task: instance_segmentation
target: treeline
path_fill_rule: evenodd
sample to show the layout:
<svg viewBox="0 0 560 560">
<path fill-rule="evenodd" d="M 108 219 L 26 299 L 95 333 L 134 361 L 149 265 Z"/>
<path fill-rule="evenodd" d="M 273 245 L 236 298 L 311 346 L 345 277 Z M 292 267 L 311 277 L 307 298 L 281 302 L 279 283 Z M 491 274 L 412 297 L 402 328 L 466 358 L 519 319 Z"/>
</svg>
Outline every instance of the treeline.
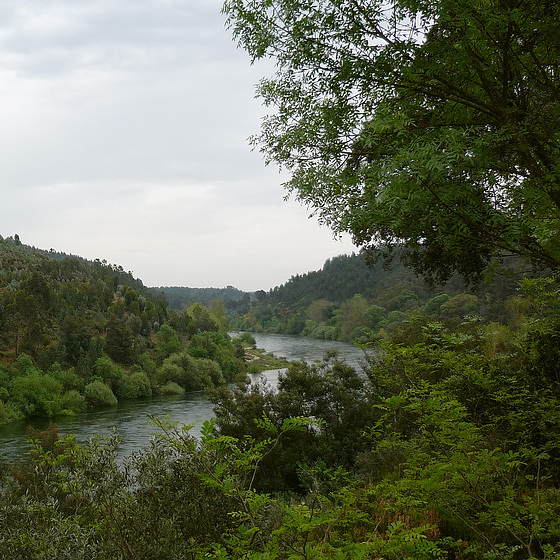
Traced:
<svg viewBox="0 0 560 560">
<path fill-rule="evenodd" d="M 510 259 L 505 263 L 497 263 L 485 279 L 481 279 L 476 285 L 467 285 L 456 275 L 443 285 L 429 285 L 402 264 L 397 250 L 392 265 L 388 270 L 380 263 L 368 265 L 365 254 L 343 255 L 327 260 L 321 270 L 291 277 L 288 282 L 267 292 L 258 291 L 247 313 L 233 317 L 231 321 L 233 327 L 242 330 L 311 336 L 317 338 L 365 342 L 386 334 L 403 322 L 418 316 L 439 319 L 461 319 L 468 315 L 476 315 L 489 322 L 511 323 L 517 321 L 519 313 L 517 306 L 519 280 L 529 273 L 532 277 L 539 274 L 518 261 Z"/>
<path fill-rule="evenodd" d="M 17 559 L 152 560 L 156 558 L 276 560 L 384 558 L 388 560 L 414 559 L 497 560 L 550 559 L 560 556 L 560 395 L 559 372 L 560 288 L 553 279 L 524 280 L 518 303 L 523 310 L 516 331 L 499 324 L 487 325 L 474 318 L 463 321 L 435 321 L 419 316 L 393 330 L 376 353 L 369 354 L 364 372 L 356 372 L 332 355 L 321 365 L 291 364 L 276 390 L 261 384 L 240 384 L 236 389 L 218 388 L 214 393 L 216 421 L 204 425 L 197 441 L 187 431 L 157 420 L 161 433 L 143 450 L 120 462 L 116 460 L 117 437 L 78 445 L 72 436 L 60 436 L 54 427 L 44 433 L 32 432 L 31 464 L 3 466 L 0 482 L 0 548 L 6 557 Z"/>
<path fill-rule="evenodd" d="M 228 286 L 224 288 L 202 288 L 180 287 L 175 286 L 167 287 L 166 286 L 151 289 L 154 294 L 163 296 L 171 309 L 180 311 L 196 303 L 199 303 L 207 307 L 217 300 L 221 300 L 227 313 L 232 314 L 245 314 L 248 310 L 251 297 L 249 293 L 237 289 L 232 286 Z"/>
<path fill-rule="evenodd" d="M 229 381 L 245 370 L 244 354 L 240 343 L 234 344 L 226 333 L 225 309 L 218 301 L 210 310 L 198 302 L 179 312 L 168 309 L 163 297 L 155 297 L 141 282 L 119 266 L 43 251 L 24 245 L 17 236 L 0 239 L 0 423 L 35 416 L 53 417 L 60 414 L 70 414 L 91 408 L 116 404 L 118 399 L 146 397 L 153 394 L 174 393 L 200 389 Z"/>
</svg>

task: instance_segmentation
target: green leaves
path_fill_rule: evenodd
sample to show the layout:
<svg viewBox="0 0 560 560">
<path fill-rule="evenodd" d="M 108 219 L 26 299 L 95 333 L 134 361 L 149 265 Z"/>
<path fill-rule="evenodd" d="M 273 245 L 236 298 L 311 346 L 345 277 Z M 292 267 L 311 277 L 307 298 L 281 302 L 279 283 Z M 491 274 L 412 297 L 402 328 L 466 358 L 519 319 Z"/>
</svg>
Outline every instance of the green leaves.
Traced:
<svg viewBox="0 0 560 560">
<path fill-rule="evenodd" d="M 378 249 L 381 244 L 403 244 L 409 251 L 409 264 L 421 273 L 445 280 L 455 270 L 470 278 L 479 274 L 492 257 L 508 250 L 555 269 L 560 262 L 557 246 L 560 207 L 558 134 L 560 114 L 557 73 L 560 44 L 560 13 L 543 0 L 530 5 L 472 1 L 398 1 L 389 6 L 377 0 L 312 3 L 305 0 L 227 0 L 223 9 L 235 37 L 253 59 L 272 57 L 277 63 L 275 75 L 262 81 L 257 92 L 272 109 L 254 143 L 260 146 L 268 162 L 274 162 L 293 173 L 285 187 L 337 232 L 349 231 L 360 246 Z"/>
</svg>

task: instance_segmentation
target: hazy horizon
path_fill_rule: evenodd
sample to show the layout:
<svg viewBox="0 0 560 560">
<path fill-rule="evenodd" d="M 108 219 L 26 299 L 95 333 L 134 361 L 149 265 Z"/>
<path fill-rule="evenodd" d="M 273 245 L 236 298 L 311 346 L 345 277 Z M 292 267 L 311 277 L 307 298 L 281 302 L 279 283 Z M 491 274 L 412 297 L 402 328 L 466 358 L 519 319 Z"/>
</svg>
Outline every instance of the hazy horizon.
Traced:
<svg viewBox="0 0 560 560">
<path fill-rule="evenodd" d="M 326 259 L 355 250 L 347 236 L 337 242 L 330 231 L 309 217 L 310 211 L 293 200 L 285 201 L 284 176 L 273 166 L 266 167 L 259 151 L 252 151 L 246 138 L 258 132 L 264 109 L 254 97 L 254 85 L 273 68 L 270 64 L 251 66 L 249 57 L 237 47 L 225 27 L 220 0 L 147 2 L 96 0 L 5 0 L 0 21 L 0 152 L 3 156 L 0 177 L 2 200 L 0 219 L 7 236 L 17 232 L 24 243 L 120 264 L 148 285 L 233 285 L 245 291 L 267 290 L 286 281 L 292 275 L 320 268 Z"/>
</svg>

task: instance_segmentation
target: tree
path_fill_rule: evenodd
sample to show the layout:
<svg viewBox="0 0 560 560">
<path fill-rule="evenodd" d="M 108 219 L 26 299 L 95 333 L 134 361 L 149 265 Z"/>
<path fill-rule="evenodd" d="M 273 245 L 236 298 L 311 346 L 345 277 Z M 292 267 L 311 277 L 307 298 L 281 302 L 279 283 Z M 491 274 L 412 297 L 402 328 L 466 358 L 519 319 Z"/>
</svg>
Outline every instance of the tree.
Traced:
<svg viewBox="0 0 560 560">
<path fill-rule="evenodd" d="M 178 336 L 174 329 L 167 324 L 163 324 L 155 337 L 155 345 L 157 353 L 158 362 L 160 363 L 172 354 L 180 352 L 182 347 Z"/>
<path fill-rule="evenodd" d="M 496 255 L 517 254 L 535 263 L 556 269 L 560 268 L 560 5 L 542 0 L 395 0 L 389 3 L 378 0 L 333 0 L 329 2 L 309 2 L 305 0 L 225 0 L 224 11 L 235 38 L 254 60 L 269 57 L 276 59 L 276 74 L 260 83 L 257 90 L 266 105 L 276 108 L 264 121 L 260 135 L 253 139 L 271 161 L 292 172 L 286 188 L 337 232 L 350 231 L 356 244 L 370 250 L 373 257 L 390 256 L 391 246 L 402 245 L 407 264 L 432 279 L 445 280 L 456 270 L 468 278 L 476 277 Z"/>
<path fill-rule="evenodd" d="M 131 332 L 125 321 L 112 314 L 109 318 L 107 325 L 105 343 L 105 349 L 110 358 L 120 363 L 129 364 L 133 362 L 133 346 L 134 340 Z"/>
<path fill-rule="evenodd" d="M 212 331 L 218 331 L 219 327 L 215 320 L 212 317 L 208 308 L 197 302 L 188 308 L 188 313 L 192 318 L 197 332 Z"/>
</svg>

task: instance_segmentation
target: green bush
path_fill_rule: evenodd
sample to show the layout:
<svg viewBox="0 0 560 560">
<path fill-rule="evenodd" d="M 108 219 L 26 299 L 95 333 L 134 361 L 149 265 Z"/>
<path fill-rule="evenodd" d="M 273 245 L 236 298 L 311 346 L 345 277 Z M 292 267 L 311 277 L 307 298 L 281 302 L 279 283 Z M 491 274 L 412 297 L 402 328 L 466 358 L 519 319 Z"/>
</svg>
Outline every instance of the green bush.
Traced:
<svg viewBox="0 0 560 560">
<path fill-rule="evenodd" d="M 421 309 L 421 313 L 425 315 L 437 315 L 439 312 L 442 305 L 451 299 L 451 296 L 445 293 L 444 293 L 430 299 Z"/>
<path fill-rule="evenodd" d="M 216 361 L 207 359 L 201 359 L 197 361 L 198 369 L 203 379 L 210 378 L 214 386 L 225 384 L 226 381 L 223 374 L 220 365 Z"/>
<path fill-rule="evenodd" d="M 148 397 L 152 395 L 152 392 L 150 382 L 146 374 L 142 371 L 135 371 L 129 374 L 125 374 L 117 381 L 115 388 L 115 392 L 118 398 L 129 399 L 133 399 L 141 397 Z"/>
<path fill-rule="evenodd" d="M 159 393 L 163 395 L 171 395 L 175 394 L 177 395 L 184 394 L 185 390 L 180 386 L 176 382 L 170 381 L 159 388 Z"/>
<path fill-rule="evenodd" d="M 55 379 L 49 375 L 43 373 L 35 368 L 28 370 L 28 374 L 12 379 L 11 403 L 27 417 L 39 416 L 46 417 L 51 417 L 61 411 L 60 397 L 63 389 L 61 384 Z"/>
<path fill-rule="evenodd" d="M 84 392 L 85 396 L 88 405 L 95 408 L 111 406 L 115 406 L 118 402 L 116 397 L 110 387 L 101 381 L 97 380 L 85 386 Z"/>
<path fill-rule="evenodd" d="M 156 347 L 158 362 L 160 363 L 171 355 L 181 351 L 181 344 L 177 334 L 172 327 L 164 323 L 155 337 L 156 341 Z"/>
<path fill-rule="evenodd" d="M 144 354 L 139 355 L 137 359 L 136 358 L 136 363 L 140 365 L 143 371 L 145 371 L 148 375 L 152 375 L 156 372 L 156 368 L 157 368 L 156 364 L 150 357 L 147 353 L 142 353 Z"/>
<path fill-rule="evenodd" d="M 61 412 L 66 411 L 71 413 L 75 413 L 82 412 L 86 410 L 86 397 L 82 394 L 75 390 L 71 390 L 64 393 L 60 399 Z"/>
<path fill-rule="evenodd" d="M 211 387 L 213 383 L 208 371 L 206 371 L 206 366 L 200 367 L 201 360 L 197 360 L 187 352 L 183 352 L 180 354 L 174 354 L 165 360 L 162 366 L 158 371 L 156 375 L 156 383 L 161 386 L 171 381 L 176 383 L 188 391 L 195 391 L 204 389 L 206 387 Z"/>
<path fill-rule="evenodd" d="M 155 379 L 155 384 L 158 386 L 162 386 L 170 382 L 172 382 L 182 387 L 184 380 L 184 372 L 181 367 L 174 363 L 170 363 L 167 359 L 162 366 L 158 368 L 154 377 Z"/>
<path fill-rule="evenodd" d="M 0 401 L 0 425 L 5 424 L 21 419 L 22 415 L 9 404 L 3 403 L 5 402 Z"/>
<path fill-rule="evenodd" d="M 96 375 L 102 379 L 109 387 L 114 387 L 122 377 L 124 374 L 124 370 L 117 365 L 107 356 L 102 356 L 96 360 L 93 368 Z"/>
<path fill-rule="evenodd" d="M 62 385 L 65 390 L 70 390 L 74 389 L 79 391 L 84 389 L 84 380 L 76 374 L 74 368 L 63 370 L 61 366 L 57 361 L 48 369 L 48 374 L 57 380 Z"/>
<path fill-rule="evenodd" d="M 251 347 L 256 347 L 256 341 L 254 337 L 251 333 L 247 332 L 243 332 L 238 334 L 238 336 L 234 338 L 233 342 L 234 342 L 238 341 L 247 345 Z"/>
</svg>

